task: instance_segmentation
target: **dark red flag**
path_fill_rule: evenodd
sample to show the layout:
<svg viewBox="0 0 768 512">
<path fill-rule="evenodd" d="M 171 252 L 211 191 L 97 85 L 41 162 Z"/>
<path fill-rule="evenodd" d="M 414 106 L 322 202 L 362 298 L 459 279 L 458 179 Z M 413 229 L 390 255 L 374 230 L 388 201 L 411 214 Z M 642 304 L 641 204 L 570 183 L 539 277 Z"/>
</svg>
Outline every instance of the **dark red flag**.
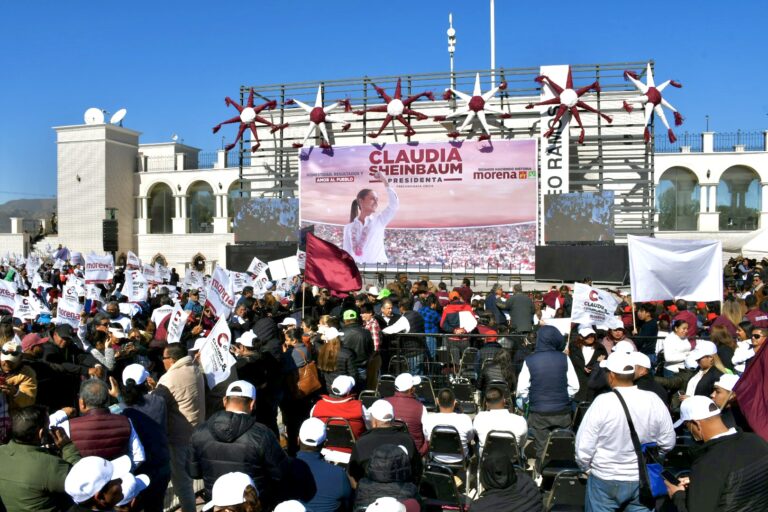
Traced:
<svg viewBox="0 0 768 512">
<path fill-rule="evenodd" d="M 362 279 L 354 259 L 345 251 L 331 243 L 317 237 L 311 233 L 307 233 L 306 244 L 305 282 L 337 292 L 348 292 L 362 289 Z"/>
<path fill-rule="evenodd" d="M 768 442 L 768 349 L 762 347 L 750 362 L 746 370 L 737 383 L 734 390 L 738 404 L 753 431 Z"/>
</svg>

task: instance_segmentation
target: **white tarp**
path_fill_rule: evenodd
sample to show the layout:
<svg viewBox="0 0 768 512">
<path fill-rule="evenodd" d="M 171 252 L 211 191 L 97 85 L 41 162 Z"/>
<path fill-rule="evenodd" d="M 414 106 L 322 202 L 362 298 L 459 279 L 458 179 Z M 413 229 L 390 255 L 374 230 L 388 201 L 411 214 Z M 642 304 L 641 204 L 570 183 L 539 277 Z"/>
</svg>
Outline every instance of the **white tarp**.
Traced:
<svg viewBox="0 0 768 512">
<path fill-rule="evenodd" d="M 615 312 L 619 302 L 616 297 L 609 292 L 580 283 L 574 283 L 571 315 L 571 322 L 580 324 L 595 325 L 600 328 L 604 328 L 607 324 L 607 320 L 614 317 Z"/>
<path fill-rule="evenodd" d="M 630 274 L 632 299 L 636 302 L 676 299 L 680 298 L 693 301 L 719 301 L 723 299 L 722 246 L 721 241 L 709 240 L 693 240 L 661 239 L 628 235 Z"/>
</svg>

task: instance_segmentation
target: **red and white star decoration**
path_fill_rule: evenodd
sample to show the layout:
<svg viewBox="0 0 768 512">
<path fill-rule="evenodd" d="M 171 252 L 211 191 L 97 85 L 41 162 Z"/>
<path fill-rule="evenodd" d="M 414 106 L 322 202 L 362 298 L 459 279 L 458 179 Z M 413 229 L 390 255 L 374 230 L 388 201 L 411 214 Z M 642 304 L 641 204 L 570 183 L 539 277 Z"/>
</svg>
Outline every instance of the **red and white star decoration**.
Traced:
<svg viewBox="0 0 768 512">
<path fill-rule="evenodd" d="M 433 119 L 438 122 L 466 115 L 466 119 L 457 130 L 448 134 L 449 137 L 456 138 L 460 136 L 460 132 L 469 129 L 471 130 L 473 121 L 477 118 L 484 132 L 477 140 L 486 140 L 490 139 L 490 132 L 486 116 L 486 114 L 495 115 L 503 119 L 511 117 L 511 114 L 504 112 L 497 108 L 490 106 L 488 102 L 500 90 L 504 90 L 508 87 L 506 82 L 502 82 L 496 87 L 483 94 L 481 89 L 479 72 L 476 77 L 472 95 L 466 94 L 451 88 L 447 89 L 443 99 L 449 100 L 452 94 L 457 96 L 465 103 L 456 112 L 443 116 L 437 116 Z"/>
<path fill-rule="evenodd" d="M 406 129 L 405 136 L 408 137 L 417 134 L 404 115 L 410 115 L 414 116 L 419 120 L 426 120 L 428 116 L 420 112 L 411 109 L 410 105 L 419 98 L 426 97 L 434 102 L 432 91 L 426 91 L 416 95 L 410 96 L 403 101 L 401 87 L 401 79 L 398 79 L 395 90 L 394 97 L 390 97 L 384 89 L 373 84 L 372 85 L 379 95 L 385 102 L 385 104 L 372 107 L 362 110 L 355 111 L 355 114 L 362 115 L 367 112 L 386 112 L 386 116 L 378 132 L 367 134 L 371 138 L 377 138 L 389 124 L 394 120 L 399 121 Z"/>
<path fill-rule="evenodd" d="M 667 120 L 662 107 L 672 110 L 676 126 L 682 125 L 684 119 L 680 113 L 668 102 L 663 98 L 661 93 L 667 86 L 671 85 L 677 88 L 681 88 L 682 84 L 673 80 L 668 80 L 656 87 L 650 63 L 647 65 L 647 81 L 645 84 L 640 81 L 638 75 L 631 71 L 625 71 L 624 74 L 625 79 L 630 80 L 642 95 L 638 97 L 632 98 L 624 102 L 623 106 L 626 111 L 631 113 L 633 110 L 632 103 L 639 103 L 644 106 L 645 120 L 644 140 L 649 143 L 650 137 L 650 132 L 648 128 L 648 124 L 653 114 L 658 115 L 667 129 L 669 141 L 674 144 L 677 139 Z"/>
<path fill-rule="evenodd" d="M 589 105 L 580 99 L 585 94 L 590 91 L 600 92 L 600 84 L 596 81 L 591 84 L 574 90 L 571 68 L 569 66 L 565 87 L 563 87 L 553 81 L 547 76 L 543 75 L 536 77 L 535 81 L 539 83 L 544 84 L 550 88 L 554 98 L 533 104 L 526 105 L 526 109 L 531 109 L 535 106 L 550 105 L 559 105 L 554 120 L 550 123 L 552 127 L 543 135 L 548 138 L 554 131 L 554 127 L 567 111 L 575 119 L 580 129 L 580 135 L 578 139 L 578 144 L 583 144 L 585 132 L 579 113 L 578 108 L 594 113 L 605 119 L 608 123 L 612 123 L 612 118 L 602 113 Z"/>
<path fill-rule="evenodd" d="M 278 103 L 273 100 L 254 107 L 254 91 L 251 87 L 246 105 L 242 106 L 227 96 L 224 103 L 228 106 L 234 106 L 240 114 L 215 126 L 213 129 L 214 134 L 218 132 L 224 124 L 231 124 L 238 123 L 240 124 L 237 136 L 233 143 L 224 147 L 226 151 L 231 150 L 238 142 L 246 129 L 250 128 L 253 138 L 251 141 L 251 152 L 255 152 L 260 146 L 260 142 L 257 133 L 257 122 L 271 127 L 270 133 L 274 133 L 287 127 L 287 123 L 279 125 L 274 124 L 259 115 L 262 111 L 275 109 Z"/>
<path fill-rule="evenodd" d="M 317 130 L 321 136 L 321 142 L 320 147 L 326 149 L 331 147 L 325 123 L 343 123 L 342 131 L 346 131 L 350 128 L 351 124 L 343 119 L 329 114 L 341 105 L 345 106 L 345 112 L 350 112 L 351 108 L 348 100 L 340 100 L 326 107 L 322 106 L 322 86 L 318 86 L 316 100 L 314 106 L 310 106 L 296 99 L 292 99 L 286 102 L 286 105 L 295 104 L 310 115 L 306 118 L 310 122 L 302 143 L 293 143 L 293 148 L 301 148 L 307 141 L 310 136 Z"/>
</svg>

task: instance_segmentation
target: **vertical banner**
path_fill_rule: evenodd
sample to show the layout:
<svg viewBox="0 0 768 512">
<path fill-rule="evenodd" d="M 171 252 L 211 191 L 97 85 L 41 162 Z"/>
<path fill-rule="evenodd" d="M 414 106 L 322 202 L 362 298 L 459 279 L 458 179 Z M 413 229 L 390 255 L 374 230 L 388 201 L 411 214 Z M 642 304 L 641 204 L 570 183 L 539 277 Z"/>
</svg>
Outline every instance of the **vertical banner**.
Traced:
<svg viewBox="0 0 768 512">
<path fill-rule="evenodd" d="M 171 313 L 167 329 L 167 343 L 171 344 L 180 342 L 182 333 L 188 317 L 189 316 L 189 312 L 183 310 L 180 303 L 177 303 Z"/>
<path fill-rule="evenodd" d="M 236 361 L 230 352 L 231 334 L 225 318 L 221 316 L 211 331 L 200 352 L 200 362 L 208 384 L 208 388 L 211 389 L 216 385 L 229 377 L 232 367 Z"/>
<path fill-rule="evenodd" d="M 155 265 L 155 275 L 159 282 L 170 282 L 171 276 L 171 272 L 170 268 L 164 266 L 156 262 Z"/>
<path fill-rule="evenodd" d="M 102 256 L 91 253 L 85 256 L 85 281 L 86 285 L 91 284 L 108 284 L 113 280 L 114 274 L 114 262 L 111 255 L 104 255 Z"/>
<path fill-rule="evenodd" d="M 227 318 L 234 307 L 234 293 L 230 279 L 225 269 L 217 265 L 211 278 L 209 285 L 206 290 L 205 306 L 210 307 L 216 317 Z"/>
<path fill-rule="evenodd" d="M 0 280 L 0 313 L 12 315 L 16 307 L 16 286 L 11 282 Z"/>
<path fill-rule="evenodd" d="M 128 297 L 128 302 L 141 302 L 147 300 L 148 292 L 148 283 L 140 271 L 136 270 L 126 272 L 125 277 L 122 294 Z"/>
<path fill-rule="evenodd" d="M 555 105 L 541 106 L 540 137 L 540 170 L 541 206 L 542 210 L 540 214 L 541 223 L 540 240 L 544 241 L 544 234 L 543 195 L 569 193 L 569 135 L 570 113 L 565 113 L 558 122 L 554 123 L 555 116 L 559 106 Z M 555 83 L 564 87 L 566 83 L 569 69 L 569 65 L 555 65 L 553 66 L 541 66 L 539 74 L 547 76 Z M 551 100 L 555 95 L 548 85 L 542 85 L 540 101 Z M 545 133 L 551 129 L 553 130 L 549 137 L 545 137 Z"/>
<path fill-rule="evenodd" d="M 608 322 L 614 318 L 619 301 L 609 292 L 580 283 L 574 283 L 571 319 L 572 323 L 595 325 L 599 328 L 604 328 L 608 327 Z"/>
</svg>

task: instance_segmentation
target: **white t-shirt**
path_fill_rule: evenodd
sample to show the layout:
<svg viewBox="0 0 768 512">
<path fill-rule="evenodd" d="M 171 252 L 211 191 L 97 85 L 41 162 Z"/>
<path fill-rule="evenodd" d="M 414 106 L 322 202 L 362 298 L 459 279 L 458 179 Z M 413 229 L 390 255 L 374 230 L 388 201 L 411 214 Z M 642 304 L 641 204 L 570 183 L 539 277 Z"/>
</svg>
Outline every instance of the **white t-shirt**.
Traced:
<svg viewBox="0 0 768 512">
<path fill-rule="evenodd" d="M 157 326 L 159 326 L 160 322 L 174 310 L 174 306 L 170 305 L 164 305 L 154 310 L 151 317 L 151 321 Z"/>
<path fill-rule="evenodd" d="M 383 211 L 368 216 L 362 224 L 357 217 L 344 227 L 342 248 L 352 256 L 356 263 L 368 264 L 381 263 L 388 263 L 388 259 L 385 251 L 384 232 L 387 225 L 394 217 L 399 207 L 399 199 L 393 188 L 390 186 L 386 188 L 388 196 L 388 205 Z"/>
<path fill-rule="evenodd" d="M 509 432 L 515 436 L 518 446 L 522 448 L 524 446 L 528 431 L 527 421 L 521 416 L 511 413 L 505 409 L 495 409 L 493 410 L 483 411 L 478 413 L 474 420 L 474 427 L 478 436 L 481 452 L 485 442 L 488 432 L 495 431 Z"/>
<path fill-rule="evenodd" d="M 474 428 L 471 419 L 467 414 L 453 413 L 429 413 L 422 420 L 425 433 L 428 439 L 431 435 L 432 431 L 436 426 L 441 425 L 451 426 L 456 428 L 460 436 L 465 457 L 468 455 L 468 443 L 470 439 L 474 437 Z M 464 458 L 448 455 L 435 455 L 435 458 L 438 462 L 450 464 L 461 462 Z"/>
</svg>

